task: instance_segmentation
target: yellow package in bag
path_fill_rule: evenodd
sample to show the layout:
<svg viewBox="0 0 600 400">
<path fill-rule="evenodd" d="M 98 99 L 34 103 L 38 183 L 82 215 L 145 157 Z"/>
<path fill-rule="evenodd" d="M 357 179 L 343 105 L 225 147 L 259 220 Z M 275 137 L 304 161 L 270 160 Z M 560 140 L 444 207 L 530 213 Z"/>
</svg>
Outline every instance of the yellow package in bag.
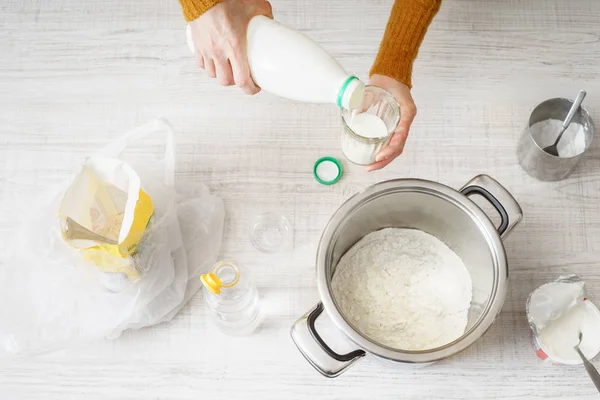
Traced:
<svg viewBox="0 0 600 400">
<path fill-rule="evenodd" d="M 96 265 L 100 271 L 107 273 L 124 273 L 133 283 L 141 278 L 140 269 L 136 267 L 133 257 L 154 212 L 152 200 L 141 188 L 140 178 L 130 165 L 120 159 L 102 158 L 89 158 L 65 193 L 60 206 L 59 215 L 63 236 L 67 242 L 76 248 L 82 249 L 84 257 Z"/>
</svg>

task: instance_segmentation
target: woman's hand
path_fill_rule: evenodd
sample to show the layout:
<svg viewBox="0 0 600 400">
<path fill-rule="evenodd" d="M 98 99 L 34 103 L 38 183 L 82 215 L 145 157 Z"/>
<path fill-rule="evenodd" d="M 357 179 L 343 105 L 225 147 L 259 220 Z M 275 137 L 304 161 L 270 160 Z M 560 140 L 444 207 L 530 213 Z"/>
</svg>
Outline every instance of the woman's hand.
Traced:
<svg viewBox="0 0 600 400">
<path fill-rule="evenodd" d="M 190 27 L 195 48 L 195 58 L 199 67 L 206 70 L 210 77 L 216 78 L 221 85 L 228 86 L 235 84 L 246 93 L 251 95 L 257 93 L 261 90 L 254 82 L 251 76 L 246 52 L 247 44 L 246 40 L 248 24 L 252 18 L 258 15 L 264 15 L 272 18 L 272 11 L 270 3 L 265 0 L 224 0 L 209 9 L 198 18 L 190 23 Z"/>
<path fill-rule="evenodd" d="M 397 128 L 386 147 L 380 151 L 376 158 L 376 162 L 367 167 L 367 171 L 372 171 L 381 169 L 389 164 L 402 153 L 408 136 L 410 127 L 416 115 L 417 110 L 410 92 L 410 88 L 406 85 L 388 76 L 373 74 L 370 79 L 370 84 L 383 88 L 390 92 L 396 99 L 400 106 L 400 110 L 401 118 Z"/>
</svg>

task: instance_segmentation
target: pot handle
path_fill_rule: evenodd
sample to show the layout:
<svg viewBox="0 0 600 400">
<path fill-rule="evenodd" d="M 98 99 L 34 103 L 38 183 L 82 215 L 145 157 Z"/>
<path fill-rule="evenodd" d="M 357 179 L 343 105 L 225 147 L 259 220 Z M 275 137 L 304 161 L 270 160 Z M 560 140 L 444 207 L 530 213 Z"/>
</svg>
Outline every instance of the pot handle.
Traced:
<svg viewBox="0 0 600 400">
<path fill-rule="evenodd" d="M 313 309 L 295 322 L 291 329 L 291 337 L 300 352 L 313 367 L 324 376 L 330 378 L 336 377 L 342 373 L 367 354 L 362 350 L 355 350 L 349 353 L 341 355 L 335 352 L 326 344 L 318 333 L 315 328 L 315 321 L 323 311 L 323 305 L 320 301 Z"/>
<path fill-rule="evenodd" d="M 466 184 L 460 191 L 463 195 L 468 196 L 475 194 L 481 195 L 499 212 L 501 219 L 500 225 L 497 229 L 503 240 L 511 231 L 523 218 L 523 213 L 521 207 L 512 195 L 499 183 L 488 175 L 479 175 Z"/>
</svg>

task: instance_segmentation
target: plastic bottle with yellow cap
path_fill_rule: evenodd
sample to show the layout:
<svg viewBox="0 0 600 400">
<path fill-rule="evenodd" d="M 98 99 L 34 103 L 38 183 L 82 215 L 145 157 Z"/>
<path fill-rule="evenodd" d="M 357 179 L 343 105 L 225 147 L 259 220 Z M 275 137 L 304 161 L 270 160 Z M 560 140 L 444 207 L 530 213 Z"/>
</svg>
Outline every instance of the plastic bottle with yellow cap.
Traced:
<svg viewBox="0 0 600 400">
<path fill-rule="evenodd" d="M 215 265 L 212 271 L 206 274 L 202 274 L 200 278 L 203 285 L 204 298 L 213 320 L 219 329 L 224 333 L 231 335 L 246 335 L 252 333 L 260 323 L 259 298 L 258 291 L 251 276 L 246 269 L 238 266 L 230 261 L 221 261 Z"/>
</svg>

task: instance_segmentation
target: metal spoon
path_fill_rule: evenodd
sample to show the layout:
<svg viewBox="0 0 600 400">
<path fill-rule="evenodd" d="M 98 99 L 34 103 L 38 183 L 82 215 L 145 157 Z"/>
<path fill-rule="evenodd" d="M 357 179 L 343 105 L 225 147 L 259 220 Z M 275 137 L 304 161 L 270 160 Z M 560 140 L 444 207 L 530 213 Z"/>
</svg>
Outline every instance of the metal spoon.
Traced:
<svg viewBox="0 0 600 400">
<path fill-rule="evenodd" d="M 581 343 L 582 338 L 582 334 L 580 331 L 579 336 L 579 342 L 574 348 L 577 352 L 582 360 L 585 368 L 588 374 L 592 380 L 598 391 L 600 392 L 600 374 L 591 362 L 584 356 L 579 347 Z"/>
<path fill-rule="evenodd" d="M 559 157 L 557 146 L 561 139 L 565 131 L 568 127 L 579 108 L 586 95 L 587 94 L 585 90 L 580 90 L 578 95 L 575 100 L 563 122 L 561 129 L 557 138 L 553 145 L 544 148 L 543 150 L 547 153 L 554 156 Z"/>
</svg>

